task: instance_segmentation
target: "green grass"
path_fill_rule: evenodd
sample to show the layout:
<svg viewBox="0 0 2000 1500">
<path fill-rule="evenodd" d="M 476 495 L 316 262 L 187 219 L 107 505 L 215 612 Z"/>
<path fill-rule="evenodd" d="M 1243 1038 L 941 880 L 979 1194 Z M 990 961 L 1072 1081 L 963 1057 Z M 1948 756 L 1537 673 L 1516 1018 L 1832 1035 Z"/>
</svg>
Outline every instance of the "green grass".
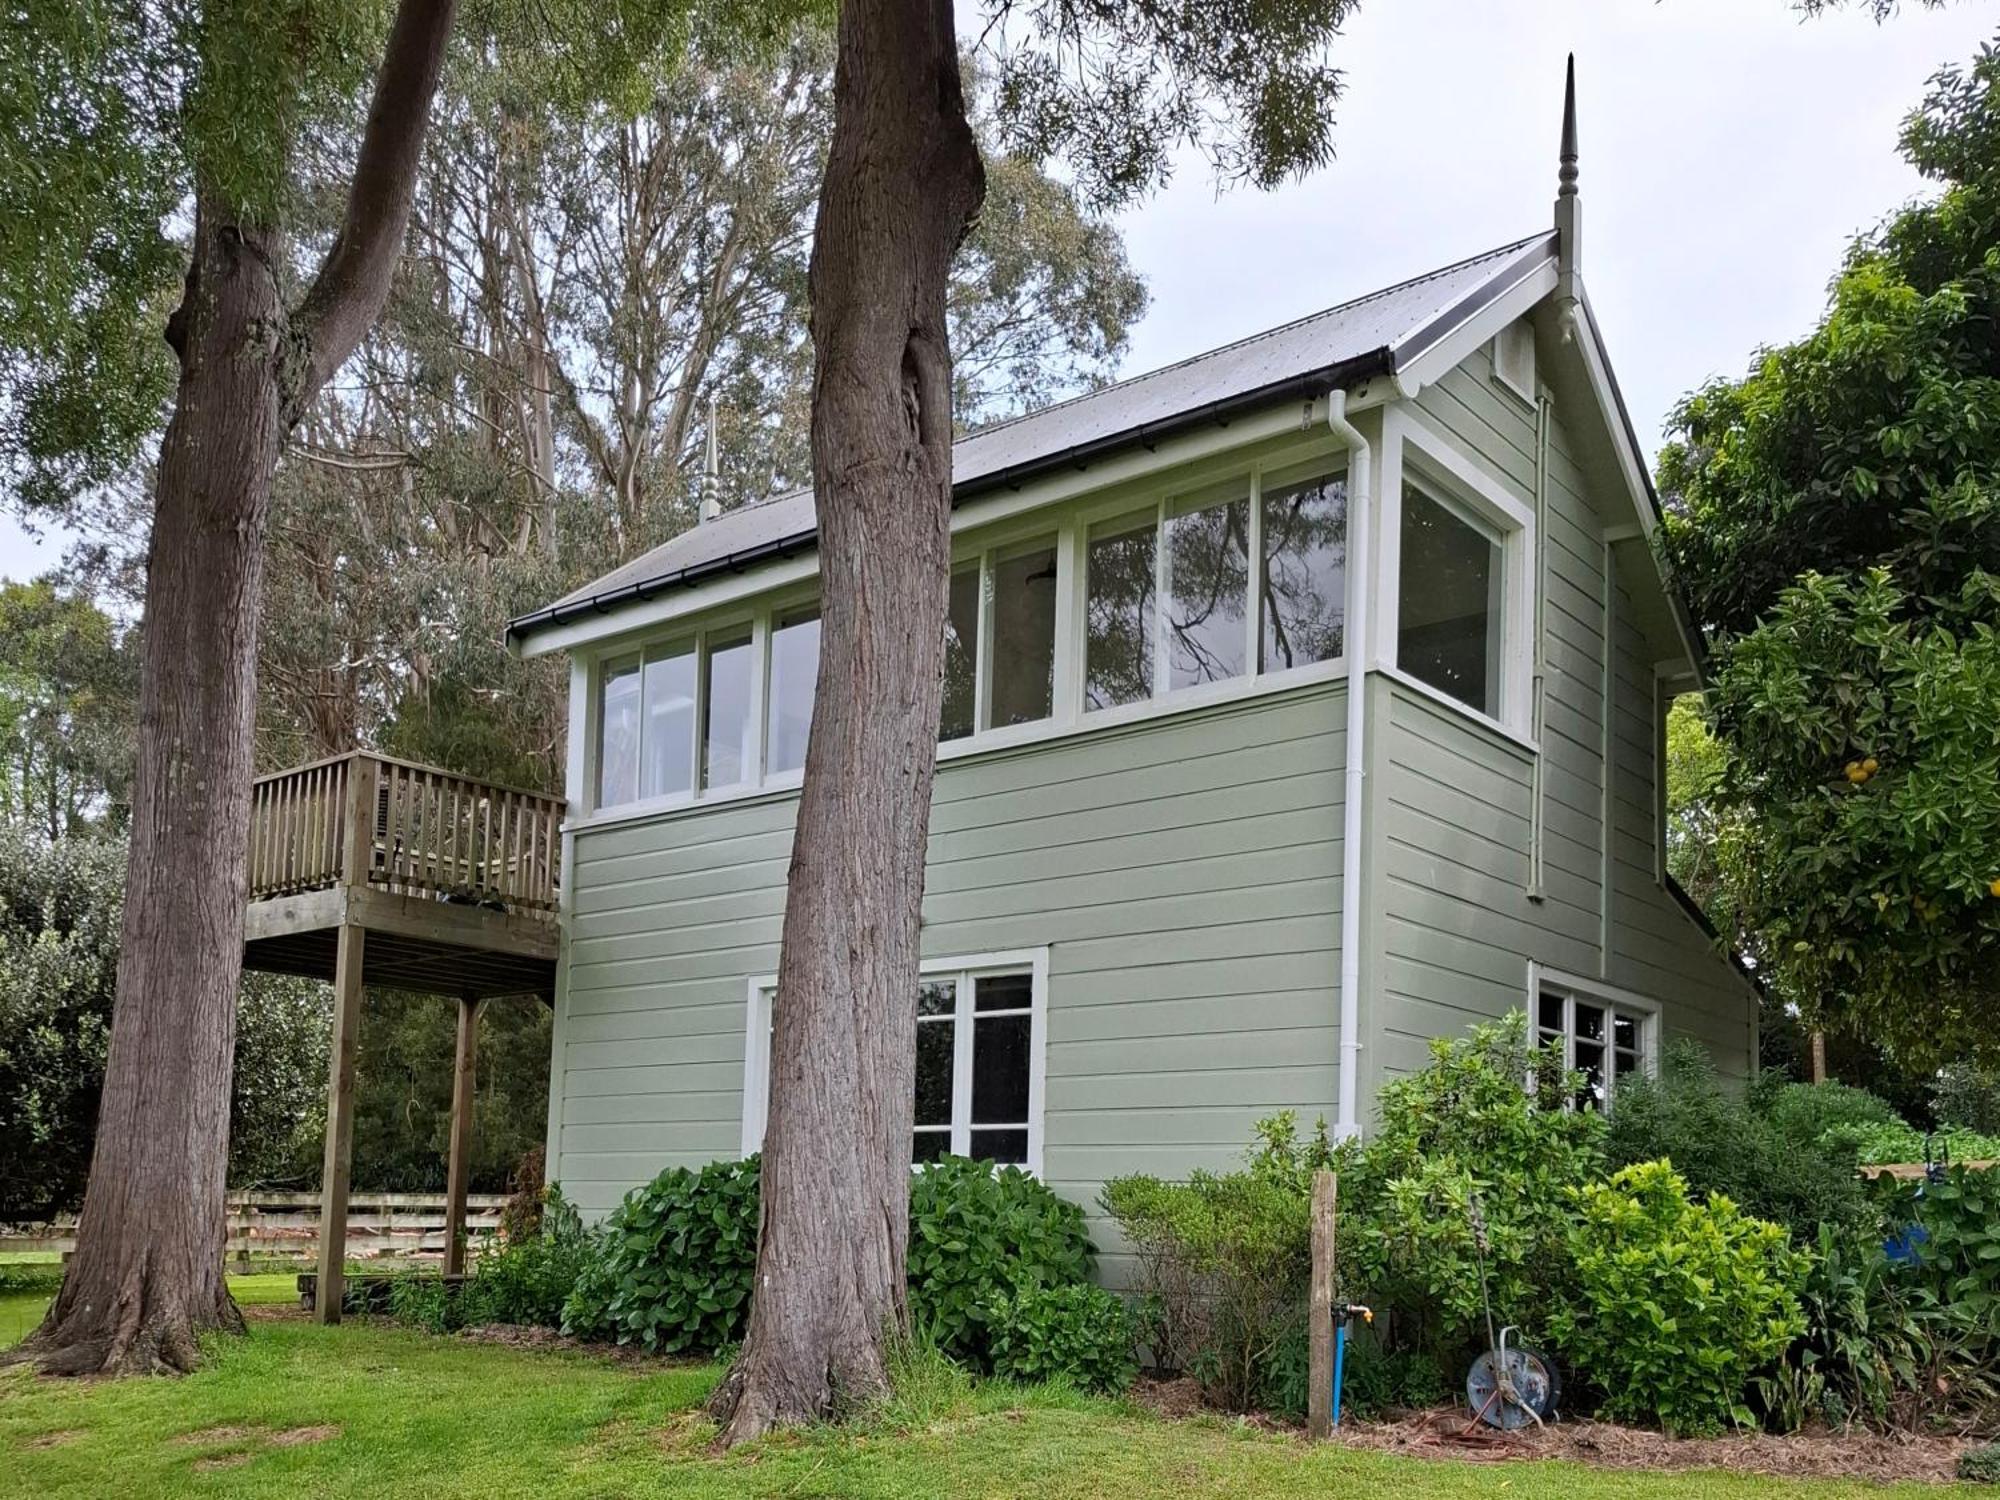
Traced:
<svg viewBox="0 0 2000 1500">
<path fill-rule="evenodd" d="M 1747 1500 L 1763 1496 L 1826 1500 L 1928 1493 L 1916 1487 L 1785 1483 L 1755 1476 L 1616 1474 L 1545 1462 L 1501 1466 L 1423 1461 L 1320 1447 L 1219 1420 L 1163 1421 L 1128 1406 L 1051 1389 L 980 1385 L 929 1368 L 882 1416 L 848 1431 L 785 1436 L 719 1458 L 706 1451 L 712 1428 L 698 1412 L 718 1373 L 712 1366 L 634 1368 L 583 1355 L 525 1351 L 431 1337 L 379 1325 L 320 1329 L 302 1322 L 260 1322 L 246 1339 L 217 1341 L 203 1370 L 191 1377 L 77 1384 L 0 1370 L 0 1495 L 45 1497 L 260 1496 L 458 1496 L 467 1495 L 745 1497 L 1146 1497 L 1367 1495 L 1395 1500 Z M 329 1428 L 285 1444 L 280 1435 Z"/>
</svg>

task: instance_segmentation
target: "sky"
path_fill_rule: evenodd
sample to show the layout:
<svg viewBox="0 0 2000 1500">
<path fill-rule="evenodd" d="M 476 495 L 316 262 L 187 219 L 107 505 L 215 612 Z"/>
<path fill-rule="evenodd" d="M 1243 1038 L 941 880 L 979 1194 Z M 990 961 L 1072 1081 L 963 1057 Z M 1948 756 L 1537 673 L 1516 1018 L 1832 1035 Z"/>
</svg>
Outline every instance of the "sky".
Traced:
<svg viewBox="0 0 2000 1500">
<path fill-rule="evenodd" d="M 1216 188 L 1201 161 L 1189 159 L 1170 186 L 1121 218 L 1131 260 L 1150 285 L 1152 307 L 1133 335 L 1123 372 L 1137 374 L 1532 233 L 1552 220 L 1564 55 L 1578 58 L 1584 277 L 1642 441 L 1653 447 L 1676 400 L 1712 376 L 1741 374 L 1754 350 L 1807 332 L 1824 306 L 1827 283 L 1849 238 L 1925 189 L 1895 152 L 1898 125 L 1940 65 L 1968 60 L 2000 27 L 2000 0 L 1962 0 L 1938 12 L 1911 8 L 1883 26 L 1852 12 L 1801 22 L 1785 0 L 1364 0 L 1336 46 L 1348 89 L 1338 110 L 1335 163 L 1271 193 Z M 0 515 L 0 577 L 26 578 L 60 561 L 62 535 L 34 539 Z"/>
</svg>

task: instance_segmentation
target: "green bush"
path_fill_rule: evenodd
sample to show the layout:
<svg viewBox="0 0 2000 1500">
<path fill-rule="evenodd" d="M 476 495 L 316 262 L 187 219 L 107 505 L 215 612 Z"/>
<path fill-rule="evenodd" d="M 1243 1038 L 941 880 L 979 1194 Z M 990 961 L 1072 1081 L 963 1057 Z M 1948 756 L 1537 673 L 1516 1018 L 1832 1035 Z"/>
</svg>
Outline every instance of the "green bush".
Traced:
<svg viewBox="0 0 2000 1500">
<path fill-rule="evenodd" d="M 1442 1368 L 1456 1368 L 1485 1337 L 1480 1263 L 1470 1209 L 1476 1196 L 1487 1232 L 1486 1274 L 1493 1305 L 1534 1334 L 1562 1300 L 1566 1238 L 1573 1213 L 1571 1190 L 1598 1177 L 1606 1125 L 1596 1111 L 1567 1108 L 1581 1081 L 1562 1072 L 1557 1051 L 1529 1045 L 1526 1017 L 1518 1011 L 1497 1023 L 1475 1026 L 1464 1038 L 1435 1040 L 1425 1070 L 1387 1083 L 1379 1093 L 1379 1125 L 1363 1145 L 1344 1148 L 1340 1179 L 1339 1250 L 1344 1296 L 1360 1296 L 1385 1315 L 1392 1348 L 1427 1354 Z"/>
<path fill-rule="evenodd" d="M 1222 1174 L 1197 1171 L 1183 1184 L 1140 1175 L 1106 1183 L 1100 1199 L 1138 1255 L 1142 1272 L 1142 1336 L 1162 1368 L 1187 1372 L 1199 1380 L 1209 1398 L 1232 1409 L 1247 1410 L 1259 1399 L 1265 1364 L 1276 1355 L 1300 1313 L 1310 1269 L 1309 1198 L 1277 1174 L 1253 1171 Z"/>
<path fill-rule="evenodd" d="M 1690 1200 L 1686 1183 L 1667 1161 L 1629 1165 L 1604 1183 L 1572 1191 L 1580 1215 L 1568 1238 L 1577 1286 L 1572 1303 L 1559 1309 L 1551 1324 L 1555 1342 L 1583 1375 L 1606 1394 L 1603 1410 L 1619 1420 L 1656 1421 L 1671 1432 L 1696 1435 L 1755 1420 L 1743 1399 L 1751 1374 L 1783 1353 L 1804 1328 L 1798 1295 L 1810 1262 L 1790 1248 L 1782 1227 L 1744 1215 L 1721 1194 L 1700 1205 Z"/>
<path fill-rule="evenodd" d="M 591 1263 L 582 1268 L 562 1308 L 562 1328 L 575 1336 L 633 1343 L 659 1353 L 710 1353 L 741 1338 L 753 1281 L 759 1211 L 759 1157 L 744 1160 L 711 1163 L 698 1171 L 673 1167 L 627 1195 L 601 1231 Z"/>
<path fill-rule="evenodd" d="M 1923 1162 L 1937 1156 L 1954 1163 L 2000 1160 L 2000 1139 L 1953 1127 L 1939 1131 L 1928 1141 L 1923 1133 L 1900 1121 L 1887 1123 L 1835 1125 L 1821 1137 L 1822 1148 L 1860 1166 Z"/>
<path fill-rule="evenodd" d="M 396 1277 L 389 1290 L 389 1313 L 395 1321 L 435 1334 L 446 1334 L 466 1326 L 462 1315 L 459 1295 L 436 1274 L 414 1272 Z"/>
<path fill-rule="evenodd" d="M 1823 1222 L 1839 1223 L 1859 1235 L 1874 1234 L 1880 1223 L 1851 1164 L 1817 1147 L 1818 1119 L 1790 1102 L 1794 1084 L 1761 1111 L 1722 1084 L 1705 1049 L 1683 1039 L 1669 1047 L 1660 1077 L 1621 1080 L 1606 1142 L 1606 1164 L 1613 1169 L 1644 1161 L 1669 1158 L 1698 1195 L 1724 1194 L 1749 1213 L 1786 1225 L 1796 1243 L 1811 1244 Z M 1886 1110 L 1873 1096 L 1844 1090 Z"/>
<path fill-rule="evenodd" d="M 988 1333 L 992 1373 L 1021 1381 L 1063 1380 L 1089 1392 L 1116 1393 L 1127 1388 L 1136 1369 L 1134 1324 L 1127 1306 L 1118 1296 L 1090 1284 L 1031 1286 L 995 1297 L 989 1307 Z"/>
<path fill-rule="evenodd" d="M 983 1370 L 989 1367 L 991 1311 L 1000 1298 L 1030 1289 L 1072 1286 L 1089 1280 L 1095 1260 L 1081 1209 L 1023 1170 L 950 1156 L 914 1174 L 911 1190 L 908 1258 L 909 1306 L 913 1326 L 947 1355 Z"/>
<path fill-rule="evenodd" d="M 1965 1451 L 1960 1457 L 1956 1467 L 1957 1477 L 1962 1481 L 1986 1484 L 2000 1484 L 2000 1444 L 1988 1444 Z"/>
<path fill-rule="evenodd" d="M 1838 1083 L 1809 1084 L 1787 1083 L 1762 1097 L 1760 1113 L 1781 1137 L 1795 1145 L 1807 1146 L 1819 1143 L 1831 1129 L 1839 1127 L 1903 1124 L 1902 1118 L 1887 1101 L 1864 1089 Z"/>
</svg>

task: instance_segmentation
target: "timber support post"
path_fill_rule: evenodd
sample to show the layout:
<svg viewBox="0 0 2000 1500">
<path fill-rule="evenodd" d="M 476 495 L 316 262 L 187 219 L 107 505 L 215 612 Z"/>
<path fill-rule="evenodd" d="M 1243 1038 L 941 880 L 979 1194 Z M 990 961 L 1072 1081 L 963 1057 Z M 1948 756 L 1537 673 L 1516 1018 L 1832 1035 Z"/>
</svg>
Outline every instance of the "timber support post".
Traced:
<svg viewBox="0 0 2000 1500">
<path fill-rule="evenodd" d="M 465 1259 L 466 1212 L 475 1097 L 477 1022 L 481 1002 L 475 995 L 462 996 L 459 1003 L 449 1151 L 443 1272 L 447 1277 L 463 1274 Z"/>
<path fill-rule="evenodd" d="M 1334 1257 L 1337 1178 L 1331 1171 L 1319 1170 L 1313 1177 L 1310 1217 L 1311 1271 L 1309 1302 L 1309 1371 L 1308 1438 L 1317 1441 L 1330 1437 L 1333 1421 L 1334 1355 Z"/>
<path fill-rule="evenodd" d="M 343 1277 L 349 1192 L 351 1188 L 355 1067 L 362 1008 L 365 929 L 346 922 L 338 929 L 333 1023 L 329 1063 L 329 1089 L 314 1314 L 319 1324 L 340 1322 L 344 1287 Z"/>
</svg>

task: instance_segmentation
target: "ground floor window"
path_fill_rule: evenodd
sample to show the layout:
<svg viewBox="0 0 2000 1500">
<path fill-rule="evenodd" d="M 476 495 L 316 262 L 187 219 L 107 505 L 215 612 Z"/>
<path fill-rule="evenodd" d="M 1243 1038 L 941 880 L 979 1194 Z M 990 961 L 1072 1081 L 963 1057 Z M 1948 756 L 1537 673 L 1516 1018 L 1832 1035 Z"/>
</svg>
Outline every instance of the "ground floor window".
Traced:
<svg viewBox="0 0 2000 1500">
<path fill-rule="evenodd" d="M 951 1154 L 1041 1170 L 1043 1073 L 1046 1002 L 1046 949 L 924 962 L 913 1043 L 916 1067 L 913 1160 L 920 1164 Z M 746 1042 L 744 1152 L 760 1150 L 769 1108 L 770 1051 L 776 988 L 774 975 L 752 981 Z"/>
<path fill-rule="evenodd" d="M 1652 1002 L 1543 976 L 1536 997 L 1537 1040 L 1542 1044 L 1560 1046 L 1566 1066 L 1584 1075 L 1576 1101 L 1577 1106 L 1609 1111 L 1621 1080 L 1653 1071 L 1657 1047 L 1658 1009 Z"/>
</svg>

